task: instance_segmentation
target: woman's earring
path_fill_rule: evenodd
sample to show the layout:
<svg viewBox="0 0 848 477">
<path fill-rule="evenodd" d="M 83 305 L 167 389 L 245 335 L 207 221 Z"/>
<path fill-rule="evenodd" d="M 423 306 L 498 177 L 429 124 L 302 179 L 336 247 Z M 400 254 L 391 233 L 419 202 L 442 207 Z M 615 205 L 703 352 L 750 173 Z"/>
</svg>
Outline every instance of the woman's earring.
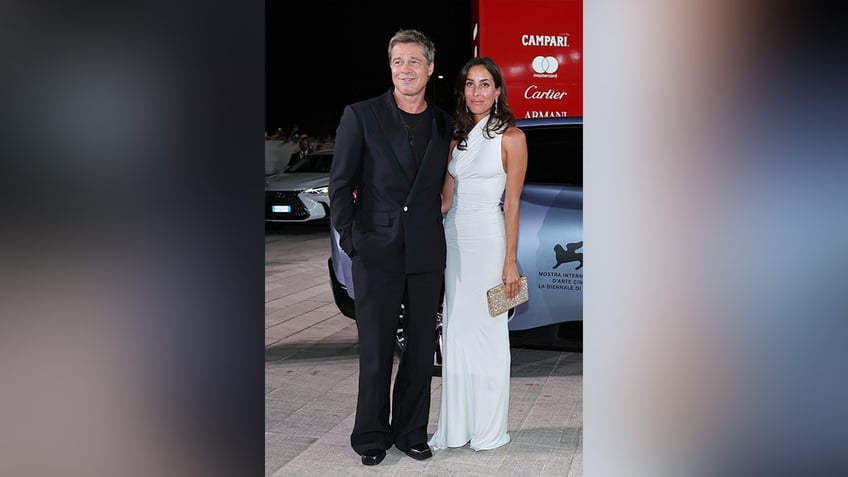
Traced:
<svg viewBox="0 0 848 477">
<path fill-rule="evenodd" d="M 498 99 L 496 98 L 494 105 L 494 113 L 497 114 Z"/>
<path fill-rule="evenodd" d="M 465 103 L 465 106 L 466 112 L 469 112 L 469 109 L 467 103 Z"/>
</svg>

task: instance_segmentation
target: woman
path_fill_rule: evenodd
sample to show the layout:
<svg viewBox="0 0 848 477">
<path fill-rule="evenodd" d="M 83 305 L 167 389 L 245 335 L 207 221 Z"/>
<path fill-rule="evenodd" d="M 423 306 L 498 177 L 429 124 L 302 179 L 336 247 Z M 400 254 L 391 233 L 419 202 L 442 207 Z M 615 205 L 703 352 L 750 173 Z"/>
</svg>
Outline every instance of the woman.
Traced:
<svg viewBox="0 0 848 477">
<path fill-rule="evenodd" d="M 477 57 L 468 61 L 459 73 L 455 90 L 456 102 L 455 127 L 442 194 L 442 213 L 446 213 L 445 226 L 447 249 L 443 335 L 444 340 L 440 412 L 436 431 L 428 443 L 433 450 L 470 444 L 472 450 L 488 450 L 502 446 L 511 440 L 507 431 L 510 379 L 510 353 L 507 312 L 493 318 L 488 314 L 486 290 L 502 282 L 506 285 L 506 297 L 513 298 L 519 289 L 519 273 L 516 262 L 520 198 L 527 165 L 527 148 L 524 133 L 515 126 L 515 118 L 507 103 L 503 76 L 499 68 L 489 57 Z M 503 196 L 503 210 L 499 205 Z"/>
</svg>

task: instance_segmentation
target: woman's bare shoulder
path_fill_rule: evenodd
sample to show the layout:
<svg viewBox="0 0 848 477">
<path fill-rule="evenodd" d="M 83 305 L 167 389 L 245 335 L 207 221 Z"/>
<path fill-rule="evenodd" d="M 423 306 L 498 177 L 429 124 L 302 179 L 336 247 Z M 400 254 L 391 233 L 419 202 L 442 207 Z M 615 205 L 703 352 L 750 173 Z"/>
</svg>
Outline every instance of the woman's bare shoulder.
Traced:
<svg viewBox="0 0 848 477">
<path fill-rule="evenodd" d="M 504 132 L 504 140 L 512 142 L 513 141 L 518 141 L 522 142 L 525 141 L 525 135 L 523 131 L 519 128 L 515 126 L 509 126 Z"/>
</svg>

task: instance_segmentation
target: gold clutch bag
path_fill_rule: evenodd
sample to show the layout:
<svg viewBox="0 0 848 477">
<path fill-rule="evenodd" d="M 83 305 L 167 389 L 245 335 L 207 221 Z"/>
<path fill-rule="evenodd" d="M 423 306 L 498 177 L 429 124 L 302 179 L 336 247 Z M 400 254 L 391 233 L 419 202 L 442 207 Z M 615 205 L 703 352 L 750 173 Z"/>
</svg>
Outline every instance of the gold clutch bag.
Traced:
<svg viewBox="0 0 848 477">
<path fill-rule="evenodd" d="M 489 312 L 492 317 L 497 316 L 515 307 L 528 301 L 529 297 L 528 293 L 527 276 L 521 276 L 519 280 L 520 282 L 520 289 L 513 299 L 508 300 L 505 295 L 505 285 L 502 283 L 488 290 L 487 291 L 487 300 Z"/>
</svg>

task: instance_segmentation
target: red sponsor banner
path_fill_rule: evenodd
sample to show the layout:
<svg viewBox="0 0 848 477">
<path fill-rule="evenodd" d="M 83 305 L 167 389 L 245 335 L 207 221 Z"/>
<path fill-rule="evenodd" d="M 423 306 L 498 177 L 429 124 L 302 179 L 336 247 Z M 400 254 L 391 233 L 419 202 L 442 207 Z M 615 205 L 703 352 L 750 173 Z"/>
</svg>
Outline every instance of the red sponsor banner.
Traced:
<svg viewBox="0 0 848 477">
<path fill-rule="evenodd" d="M 582 26 L 582 0 L 472 0 L 472 44 L 474 56 L 490 56 L 499 66 L 504 74 L 507 90 L 507 99 L 517 118 L 579 116 L 583 115 Z"/>
</svg>

